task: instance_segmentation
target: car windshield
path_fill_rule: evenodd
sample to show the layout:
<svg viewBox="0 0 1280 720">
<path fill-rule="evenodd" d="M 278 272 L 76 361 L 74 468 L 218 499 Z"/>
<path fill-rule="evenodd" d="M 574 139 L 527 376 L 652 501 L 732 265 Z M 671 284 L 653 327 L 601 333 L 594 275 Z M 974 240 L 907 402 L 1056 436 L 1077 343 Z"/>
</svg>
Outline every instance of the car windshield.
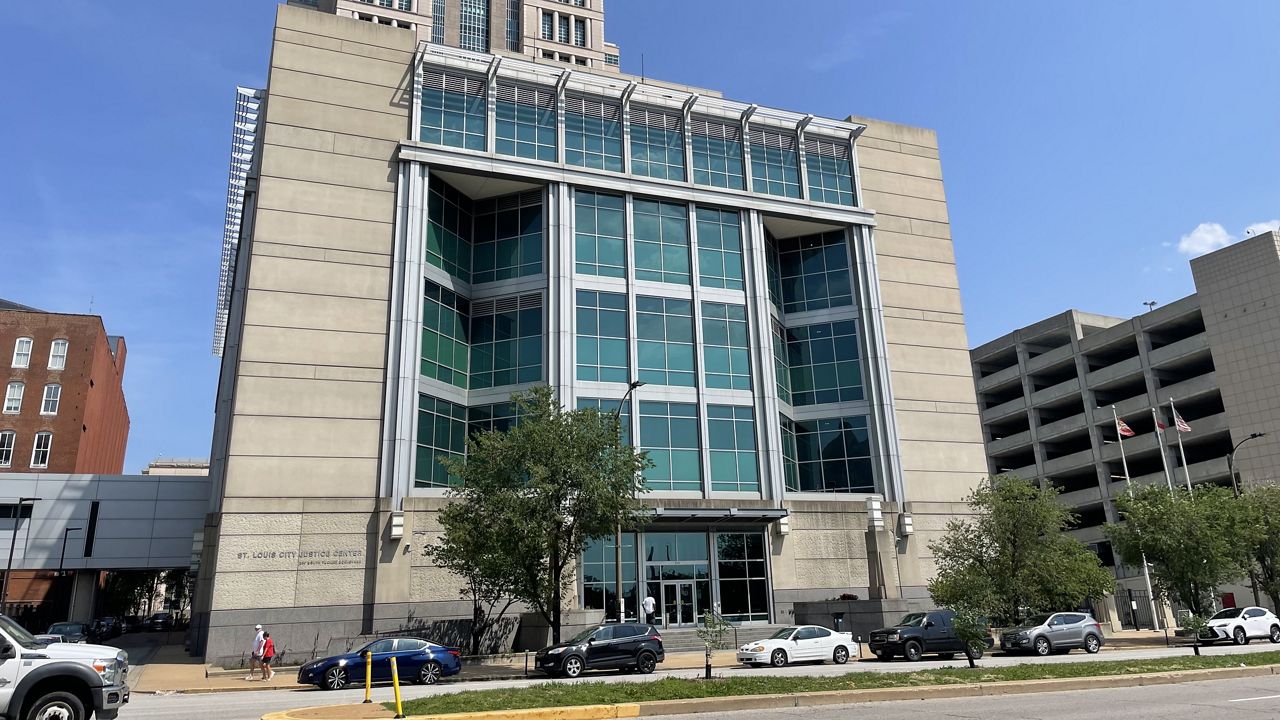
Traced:
<svg viewBox="0 0 1280 720">
<path fill-rule="evenodd" d="M 798 629 L 794 627 L 787 627 L 776 632 L 768 639 L 787 639 Z"/>
<path fill-rule="evenodd" d="M 7 616 L 0 615 L 0 628 L 17 642 L 24 648 L 29 649 L 38 649 L 42 647 L 31 634 Z"/>
<path fill-rule="evenodd" d="M 593 626 L 582 631 L 568 640 L 569 643 L 576 644 L 584 643 L 599 629 Z"/>
<path fill-rule="evenodd" d="M 922 626 L 927 617 L 927 613 L 911 613 L 904 616 L 897 625 L 899 627 L 917 627 Z"/>
<path fill-rule="evenodd" d="M 1033 616 L 1027 619 L 1023 624 L 1024 626 L 1031 627 L 1035 627 L 1047 624 L 1052 615 L 1048 614 L 1043 614 L 1041 615 Z"/>
<path fill-rule="evenodd" d="M 76 623 L 59 623 L 52 625 L 49 629 L 48 634 L 58 634 L 62 635 L 71 634 L 76 634 L 82 632 L 82 626 Z"/>
<path fill-rule="evenodd" d="M 1229 608 L 1221 611 L 1212 616 L 1210 620 L 1226 619 L 1239 617 L 1244 610 L 1241 608 Z"/>
</svg>

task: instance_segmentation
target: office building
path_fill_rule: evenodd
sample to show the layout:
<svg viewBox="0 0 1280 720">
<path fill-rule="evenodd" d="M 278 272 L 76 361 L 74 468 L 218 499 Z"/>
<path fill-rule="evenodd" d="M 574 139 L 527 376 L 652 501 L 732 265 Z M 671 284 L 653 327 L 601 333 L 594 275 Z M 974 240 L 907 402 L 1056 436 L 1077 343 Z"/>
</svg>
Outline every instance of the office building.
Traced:
<svg viewBox="0 0 1280 720">
<path fill-rule="evenodd" d="M 3 406 L 0 410 L 0 472 L 122 473 L 129 428 L 129 417 L 122 386 L 126 356 L 125 338 L 107 334 L 100 316 L 46 312 L 0 299 L 0 372 L 4 387 Z"/>
<path fill-rule="evenodd" d="M 1093 546 L 1117 575 L 1121 623 L 1134 622 L 1128 602 L 1132 596 L 1139 608 L 1138 624 L 1149 624 L 1142 569 L 1118 564 L 1101 527 L 1118 519 L 1112 500 L 1128 492 L 1125 469 L 1133 484 L 1232 484 L 1227 461 L 1236 445 L 1246 440 L 1234 457 L 1243 485 L 1275 481 L 1280 453 L 1280 262 L 1276 232 L 1258 235 L 1191 261 L 1196 293 L 1132 318 L 1107 317 L 1071 310 L 1025 327 L 973 349 L 971 354 L 990 473 L 1011 473 L 1054 485 L 1078 515 L 1077 537 Z M 1136 434 L 1124 439 L 1122 457 L 1115 416 Z M 1173 417 L 1173 408 L 1187 424 L 1180 433 Z M 1267 433 L 1266 437 L 1247 440 L 1252 433 Z"/>
<path fill-rule="evenodd" d="M 435 515 L 454 481 L 435 460 L 464 454 L 468 430 L 509 425 L 511 392 L 549 383 L 567 407 L 616 408 L 631 379 L 645 382 L 622 411 L 628 437 L 654 461 L 643 502 L 656 509 L 651 524 L 624 536 L 623 568 L 615 568 L 613 539 L 594 542 L 580 562 L 568 625 L 598 621 L 614 608 L 613 579 L 621 571 L 628 615 L 644 594 L 656 598 L 663 627 L 686 627 L 717 606 L 732 623 L 784 623 L 806 603 L 851 594 L 887 612 L 927 604 L 929 547 L 986 472 L 935 134 L 928 130 L 857 118 L 829 119 L 726 99 L 717 92 L 652 83 L 611 70 L 447 47 L 402 29 L 285 4 L 278 13 L 267 89 L 241 91 L 235 143 L 253 148 L 231 177 L 244 192 L 228 209 L 226 324 L 210 472 L 214 508 L 206 525 L 195 608 L 199 652 L 217 663 L 241 656 L 245 628 L 262 622 L 291 653 L 318 653 L 376 631 L 443 631 L 471 617 L 457 580 L 432 565 L 422 550 L 438 536 Z"/>
</svg>

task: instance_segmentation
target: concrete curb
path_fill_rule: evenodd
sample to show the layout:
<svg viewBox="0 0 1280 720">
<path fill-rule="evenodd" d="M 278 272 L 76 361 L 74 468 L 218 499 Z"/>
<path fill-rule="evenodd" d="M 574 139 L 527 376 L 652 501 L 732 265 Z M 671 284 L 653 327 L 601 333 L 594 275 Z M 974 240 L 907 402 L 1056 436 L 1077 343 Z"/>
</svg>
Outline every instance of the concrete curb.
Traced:
<svg viewBox="0 0 1280 720">
<path fill-rule="evenodd" d="M 703 698 L 606 705 L 560 707 L 481 712 L 410 716 L 411 720 L 601 720 L 683 714 L 811 707 L 816 706 L 911 700 L 942 699 L 1039 693 L 1110 688 L 1152 686 L 1192 682 L 1280 675 L 1280 664 L 1249 667 L 1218 668 L 1125 675 L 1107 675 L 1073 678 L 833 691 L 804 693 Z M 294 714 L 319 707 L 265 714 L 261 720 L 303 720 Z M 341 720 L 342 716 L 334 714 L 330 720 Z"/>
</svg>

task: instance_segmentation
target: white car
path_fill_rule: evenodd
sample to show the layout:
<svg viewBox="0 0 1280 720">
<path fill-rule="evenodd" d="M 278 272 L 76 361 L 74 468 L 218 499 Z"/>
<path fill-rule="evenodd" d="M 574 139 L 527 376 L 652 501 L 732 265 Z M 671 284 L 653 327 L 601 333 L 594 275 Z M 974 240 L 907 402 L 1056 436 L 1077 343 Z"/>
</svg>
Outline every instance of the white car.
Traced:
<svg viewBox="0 0 1280 720">
<path fill-rule="evenodd" d="M 1238 645 L 1244 645 L 1253 639 L 1268 639 L 1273 643 L 1280 643 L 1280 621 L 1275 614 L 1263 608 L 1251 606 L 1242 608 L 1228 608 L 1217 613 L 1208 620 L 1208 626 L 1201 634 L 1201 641 L 1213 642 L 1229 640 Z"/>
<path fill-rule="evenodd" d="M 819 626 L 805 625 L 784 628 L 765 640 L 749 642 L 739 647 L 736 660 L 747 665 L 769 664 L 775 667 L 782 667 L 791 662 L 815 661 L 824 662 L 829 660 L 837 664 L 845 664 L 851 656 L 857 657 L 859 652 L 858 644 L 849 633 L 840 633 Z"/>
</svg>

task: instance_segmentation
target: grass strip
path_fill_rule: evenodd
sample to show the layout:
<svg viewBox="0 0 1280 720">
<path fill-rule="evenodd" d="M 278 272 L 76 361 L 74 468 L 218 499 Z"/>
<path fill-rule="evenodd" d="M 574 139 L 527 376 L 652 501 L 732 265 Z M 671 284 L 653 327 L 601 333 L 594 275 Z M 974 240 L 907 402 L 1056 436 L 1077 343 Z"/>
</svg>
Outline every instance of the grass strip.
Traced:
<svg viewBox="0 0 1280 720">
<path fill-rule="evenodd" d="M 416 715 L 508 710 L 583 705 L 610 704 L 683 699 L 939 685 L 1122 675 L 1202 669 L 1280 664 L 1280 652 L 1273 651 L 1237 655 L 1187 656 L 1133 660 L 1043 664 L 1029 663 L 1008 667 L 950 667 L 912 672 L 855 672 L 842 675 L 813 677 L 741 676 L 714 679 L 710 681 L 669 678 L 648 682 L 549 682 L 522 688 L 467 691 L 412 700 L 404 703 L 405 714 Z"/>
</svg>

